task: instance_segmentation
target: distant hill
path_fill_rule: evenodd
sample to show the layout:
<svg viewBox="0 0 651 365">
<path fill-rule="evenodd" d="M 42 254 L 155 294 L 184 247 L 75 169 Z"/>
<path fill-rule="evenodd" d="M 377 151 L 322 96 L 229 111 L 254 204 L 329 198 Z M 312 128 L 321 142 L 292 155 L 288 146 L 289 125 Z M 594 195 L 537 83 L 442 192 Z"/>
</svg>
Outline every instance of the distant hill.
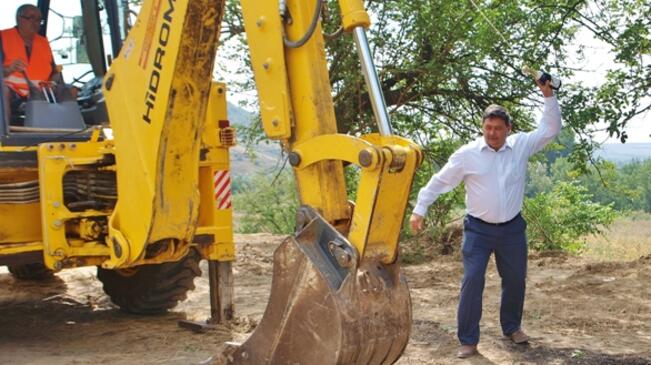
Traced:
<svg viewBox="0 0 651 365">
<path fill-rule="evenodd" d="M 251 124 L 255 119 L 255 115 L 240 107 L 227 101 L 227 113 L 230 121 L 232 125 L 237 126 L 247 126 Z"/>
<path fill-rule="evenodd" d="M 234 147 L 230 149 L 231 155 L 231 172 L 234 177 L 244 178 L 253 176 L 255 174 L 263 174 L 267 175 L 274 174 L 282 165 L 281 149 L 277 141 L 268 141 L 268 143 L 262 142 L 252 148 L 251 151 L 247 151 L 244 145 L 240 143 Z M 228 116 L 231 124 L 237 131 L 238 127 L 242 127 L 249 126 L 256 121 L 256 116 L 248 111 L 228 102 L 227 108 Z"/>
<path fill-rule="evenodd" d="M 623 144 L 619 143 L 609 143 L 602 145 L 600 150 L 596 151 L 595 155 L 618 165 L 626 164 L 635 161 L 642 161 L 651 158 L 651 143 L 627 143 Z"/>
</svg>

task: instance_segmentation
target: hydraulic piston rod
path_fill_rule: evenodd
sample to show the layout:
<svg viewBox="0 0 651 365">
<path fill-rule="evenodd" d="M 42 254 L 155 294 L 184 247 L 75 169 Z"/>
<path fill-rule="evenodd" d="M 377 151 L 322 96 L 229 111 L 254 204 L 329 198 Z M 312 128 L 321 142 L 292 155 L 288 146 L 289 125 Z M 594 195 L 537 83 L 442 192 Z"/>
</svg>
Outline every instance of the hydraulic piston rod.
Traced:
<svg viewBox="0 0 651 365">
<path fill-rule="evenodd" d="M 354 37 L 361 63 L 363 73 L 367 87 L 375 118 L 379 129 L 379 134 L 387 136 L 393 134 L 384 96 L 376 71 L 364 28 L 360 26 L 353 29 Z"/>
</svg>

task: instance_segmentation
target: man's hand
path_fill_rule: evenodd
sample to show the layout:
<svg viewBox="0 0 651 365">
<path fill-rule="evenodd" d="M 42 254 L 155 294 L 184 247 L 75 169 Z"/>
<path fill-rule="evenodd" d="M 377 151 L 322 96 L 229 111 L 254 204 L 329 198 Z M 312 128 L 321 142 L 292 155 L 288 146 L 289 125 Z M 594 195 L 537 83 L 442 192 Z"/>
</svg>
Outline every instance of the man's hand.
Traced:
<svg viewBox="0 0 651 365">
<path fill-rule="evenodd" d="M 423 216 L 413 213 L 410 218 L 410 227 L 413 233 L 419 233 L 424 227 L 424 225 Z"/>
<path fill-rule="evenodd" d="M 544 84 L 539 81 L 540 80 L 535 80 L 537 85 L 541 91 L 544 97 L 549 97 L 554 95 L 554 90 L 553 92 L 551 81 L 549 80 L 544 83 Z"/>
<path fill-rule="evenodd" d="M 27 66 L 25 62 L 24 61 L 20 59 L 15 59 L 17 60 L 12 61 L 5 69 L 6 74 L 8 75 L 15 72 L 21 72 L 25 70 Z"/>
</svg>

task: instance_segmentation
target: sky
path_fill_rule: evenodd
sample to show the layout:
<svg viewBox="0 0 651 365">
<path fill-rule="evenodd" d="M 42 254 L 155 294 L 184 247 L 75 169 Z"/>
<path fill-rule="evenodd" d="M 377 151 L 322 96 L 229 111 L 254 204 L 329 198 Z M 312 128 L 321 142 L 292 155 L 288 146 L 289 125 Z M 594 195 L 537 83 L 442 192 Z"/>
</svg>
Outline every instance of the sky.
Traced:
<svg viewBox="0 0 651 365">
<path fill-rule="evenodd" d="M 615 65 L 612 55 L 609 54 L 607 45 L 596 40 L 587 31 L 577 37 L 577 43 L 586 45 L 586 56 L 584 60 L 573 58 L 569 61 L 575 69 L 582 69 L 587 71 L 577 73 L 575 77 L 569 81 L 575 82 L 577 81 L 589 86 L 597 86 L 603 78 L 607 69 Z M 628 143 L 651 143 L 651 112 L 647 112 L 645 115 L 641 115 L 629 122 L 626 129 L 629 136 Z M 15 25 L 15 10 L 20 4 L 27 3 L 35 4 L 37 1 L 13 0 L 0 0 L 1 7 L 0 16 L 0 29 L 4 29 Z M 80 14 L 79 1 L 69 0 L 51 0 L 51 6 L 56 10 L 67 15 Z M 70 40 L 59 40 L 52 47 L 55 52 L 56 63 L 69 63 L 72 58 L 62 59 L 56 52 L 56 48 L 65 48 L 70 45 Z M 618 143 L 616 138 L 608 139 L 606 132 L 596 135 L 597 142 Z M 53 17 L 50 23 L 50 29 L 54 26 L 60 28 L 60 20 Z M 241 97 L 230 93 L 229 97 L 231 101 L 237 102 Z M 226 70 L 237 70 L 235 65 L 225 65 Z M 254 93 L 243 96 L 246 97 L 255 97 Z M 49 32 L 47 37 L 53 37 Z"/>
</svg>

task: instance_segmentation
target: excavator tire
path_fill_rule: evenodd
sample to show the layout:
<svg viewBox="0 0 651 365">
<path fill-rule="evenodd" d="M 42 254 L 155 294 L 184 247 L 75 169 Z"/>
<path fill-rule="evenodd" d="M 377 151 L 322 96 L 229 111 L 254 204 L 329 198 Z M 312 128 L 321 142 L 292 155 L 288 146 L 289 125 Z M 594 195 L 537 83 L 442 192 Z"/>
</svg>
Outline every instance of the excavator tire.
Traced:
<svg viewBox="0 0 651 365">
<path fill-rule="evenodd" d="M 110 297 L 112 302 L 120 307 L 123 311 L 136 314 L 158 314 L 163 313 L 172 308 L 180 301 L 185 300 L 187 292 L 195 288 L 194 278 L 201 275 L 199 264 L 201 257 L 197 251 L 191 249 L 189 253 L 182 259 L 176 262 L 146 265 L 127 269 L 109 270 L 98 267 L 97 277 L 102 282 L 105 293 Z"/>
<path fill-rule="evenodd" d="M 21 265 L 9 266 L 8 267 L 9 272 L 17 279 L 22 280 L 30 280 L 35 281 L 46 280 L 52 278 L 54 273 L 43 264 L 41 263 L 32 263 L 30 264 L 25 264 Z"/>
</svg>

